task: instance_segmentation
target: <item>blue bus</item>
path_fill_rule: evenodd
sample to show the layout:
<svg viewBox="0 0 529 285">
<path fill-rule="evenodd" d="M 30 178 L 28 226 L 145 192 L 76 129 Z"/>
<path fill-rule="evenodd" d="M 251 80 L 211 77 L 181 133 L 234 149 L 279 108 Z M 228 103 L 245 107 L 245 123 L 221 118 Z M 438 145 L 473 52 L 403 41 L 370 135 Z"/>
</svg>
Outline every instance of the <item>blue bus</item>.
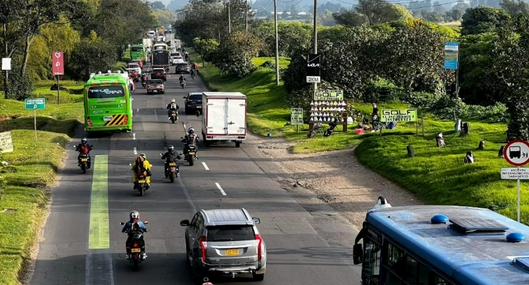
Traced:
<svg viewBox="0 0 529 285">
<path fill-rule="evenodd" d="M 368 212 L 362 228 L 355 240 L 353 251 L 354 264 L 362 264 L 362 285 L 374 285 L 415 284 L 419 285 L 478 284 L 496 285 L 507 284 L 529 284 L 529 243 L 525 241 L 525 237 L 529 237 L 529 227 L 487 209 L 457 206 L 418 206 L 376 208 Z"/>
</svg>

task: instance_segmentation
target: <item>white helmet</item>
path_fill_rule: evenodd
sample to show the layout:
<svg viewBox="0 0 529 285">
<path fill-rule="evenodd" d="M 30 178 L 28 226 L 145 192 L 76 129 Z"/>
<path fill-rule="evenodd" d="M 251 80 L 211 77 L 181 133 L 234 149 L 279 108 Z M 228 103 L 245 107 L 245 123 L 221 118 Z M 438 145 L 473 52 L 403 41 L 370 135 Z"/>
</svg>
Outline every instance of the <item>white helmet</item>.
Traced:
<svg viewBox="0 0 529 285">
<path fill-rule="evenodd" d="M 130 219 L 139 219 L 140 217 L 140 215 L 138 211 L 134 210 L 135 211 L 131 211 L 129 215 Z"/>
<path fill-rule="evenodd" d="M 176 101 L 174 98 L 170 101 L 173 103 L 177 102 Z"/>
</svg>

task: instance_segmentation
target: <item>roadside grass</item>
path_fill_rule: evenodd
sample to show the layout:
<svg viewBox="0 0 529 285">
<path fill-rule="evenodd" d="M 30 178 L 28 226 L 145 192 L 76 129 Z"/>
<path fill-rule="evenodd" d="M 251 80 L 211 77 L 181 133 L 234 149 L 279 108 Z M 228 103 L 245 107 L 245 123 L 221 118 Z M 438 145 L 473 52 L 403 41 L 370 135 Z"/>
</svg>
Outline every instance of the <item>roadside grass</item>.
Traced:
<svg viewBox="0 0 529 285">
<path fill-rule="evenodd" d="M 57 172 L 62 162 L 65 152 L 65 147 L 79 122 L 82 118 L 83 111 L 82 98 L 82 83 L 65 81 L 61 83 L 61 104 L 56 104 L 56 91 L 49 88 L 56 82 L 50 81 L 36 83 L 33 97 L 43 97 L 48 99 L 45 111 L 37 111 L 37 138 L 33 129 L 33 112 L 25 110 L 24 102 L 6 99 L 0 94 L 0 132 L 11 131 L 15 151 L 11 153 L 0 154 L 0 161 L 6 161 L 9 166 L 0 166 L 0 182 L 4 183 L 3 190 L 0 194 L 0 284 L 20 284 L 19 276 L 23 271 L 24 263 L 30 259 L 30 249 L 36 240 L 36 234 L 42 226 L 43 219 L 46 215 L 48 199 L 47 189 L 55 182 Z"/>
<path fill-rule="evenodd" d="M 273 136 L 283 136 L 285 123 L 290 120 L 290 110 L 287 105 L 286 100 L 287 93 L 282 83 L 277 87 L 275 83 L 275 74 L 271 68 L 259 67 L 248 76 L 242 79 L 234 78 L 222 75 L 219 69 L 210 63 L 200 69 L 200 74 L 207 83 L 209 89 L 217 91 L 236 91 L 241 92 L 247 95 L 248 103 L 248 126 L 253 133 L 266 137 L 269 133 Z M 286 64 L 283 59 L 282 65 Z"/>
<path fill-rule="evenodd" d="M 49 132 L 38 131 L 38 141 L 35 140 L 33 131 L 25 130 L 12 130 L 12 136 L 14 144 L 14 152 L 0 155 L 0 160 L 9 162 L 8 166 L 0 168 L 0 174 L 6 184 L 0 200 L 0 284 L 20 284 L 18 280 L 19 275 L 22 271 L 24 264 L 30 257 L 30 249 L 36 239 L 36 235 L 45 215 L 48 196 L 45 187 L 49 187 L 54 183 L 57 170 L 60 166 L 65 152 L 65 146 L 69 139 L 67 135 Z"/>
</svg>

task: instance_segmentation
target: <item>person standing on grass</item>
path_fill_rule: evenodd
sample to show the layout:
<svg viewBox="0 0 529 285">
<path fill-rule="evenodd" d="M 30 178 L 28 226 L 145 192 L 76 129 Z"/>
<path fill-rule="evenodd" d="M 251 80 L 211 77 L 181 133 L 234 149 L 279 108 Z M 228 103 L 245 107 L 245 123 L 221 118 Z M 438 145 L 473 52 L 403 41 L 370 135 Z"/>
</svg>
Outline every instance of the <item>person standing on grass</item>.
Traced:
<svg viewBox="0 0 529 285">
<path fill-rule="evenodd" d="M 464 163 L 471 164 L 473 164 L 475 161 L 475 159 L 472 152 L 470 151 L 469 150 L 466 154 L 464 161 Z"/>
</svg>

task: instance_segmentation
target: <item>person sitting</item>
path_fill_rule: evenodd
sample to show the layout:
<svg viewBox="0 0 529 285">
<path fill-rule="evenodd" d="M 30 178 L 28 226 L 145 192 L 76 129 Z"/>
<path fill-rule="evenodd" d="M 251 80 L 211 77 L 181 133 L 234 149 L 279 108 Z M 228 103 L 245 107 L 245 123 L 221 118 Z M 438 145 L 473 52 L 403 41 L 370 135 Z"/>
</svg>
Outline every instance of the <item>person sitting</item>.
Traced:
<svg viewBox="0 0 529 285">
<path fill-rule="evenodd" d="M 472 152 L 470 151 L 469 150 L 466 154 L 464 161 L 464 163 L 473 164 L 475 161 L 475 159 Z"/>
<path fill-rule="evenodd" d="M 181 159 L 180 155 L 176 152 L 174 146 L 170 145 L 171 146 L 168 146 L 167 152 L 164 153 L 161 158 L 163 161 L 165 158 L 165 176 L 167 179 L 168 173 L 169 163 L 174 162 L 175 162 L 180 159 Z"/>
<path fill-rule="evenodd" d="M 172 111 L 174 111 L 178 112 L 179 108 L 178 104 L 176 103 L 176 99 L 173 98 L 169 104 L 168 104 L 166 108 L 168 111 L 168 117 L 172 117 L 171 116 Z"/>
<path fill-rule="evenodd" d="M 147 232 L 147 229 L 143 221 L 140 220 L 140 215 L 138 211 L 135 210 L 130 212 L 129 216 L 129 220 L 122 229 L 122 232 L 128 234 L 128 239 L 127 237 L 126 243 L 127 257 L 130 258 L 130 251 L 132 239 L 132 233 L 135 231 L 139 231 L 143 233 Z M 142 257 L 144 260 L 147 256 L 145 252 L 145 243 L 142 235 L 141 241 L 140 239 L 142 253 Z"/>
<path fill-rule="evenodd" d="M 437 147 L 445 147 L 446 145 L 444 140 L 443 135 L 444 134 L 440 133 L 436 136 L 436 141 Z"/>
<path fill-rule="evenodd" d="M 134 174 L 133 176 L 133 180 L 134 184 L 138 183 L 140 177 L 144 177 L 149 188 L 151 183 L 151 178 L 152 172 L 151 174 L 152 164 L 146 159 L 146 155 L 142 152 L 136 159 L 132 167 L 132 170 Z"/>
<path fill-rule="evenodd" d="M 90 152 L 93 148 L 93 146 L 87 143 L 87 139 L 86 138 L 82 138 L 81 141 L 81 143 L 76 146 L 76 151 L 79 151 L 78 160 L 79 165 L 81 161 L 81 157 L 86 156 L 88 159 L 87 163 L 87 167 L 90 168 L 91 166 L 91 158 L 89 154 Z"/>
</svg>

